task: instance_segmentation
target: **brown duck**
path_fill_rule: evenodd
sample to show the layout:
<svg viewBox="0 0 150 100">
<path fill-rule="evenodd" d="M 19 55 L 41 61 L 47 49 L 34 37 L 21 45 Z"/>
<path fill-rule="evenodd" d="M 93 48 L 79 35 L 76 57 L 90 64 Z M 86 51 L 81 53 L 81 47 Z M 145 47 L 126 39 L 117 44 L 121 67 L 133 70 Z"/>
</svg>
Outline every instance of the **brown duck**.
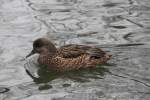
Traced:
<svg viewBox="0 0 150 100">
<path fill-rule="evenodd" d="M 27 57 L 31 56 L 33 54 L 38 53 L 40 54 L 38 60 L 39 64 L 41 65 L 45 65 L 49 67 L 50 69 L 54 69 L 54 70 L 63 72 L 64 71 L 77 70 L 83 68 L 89 68 L 96 67 L 96 65 L 103 64 L 105 64 L 111 57 L 112 56 L 108 54 L 104 51 L 96 47 L 81 45 L 72 44 L 63 46 L 59 48 L 56 48 L 52 42 L 45 38 L 38 38 L 40 39 L 36 39 L 33 43 L 33 49 L 29 55 L 27 55 Z"/>
</svg>

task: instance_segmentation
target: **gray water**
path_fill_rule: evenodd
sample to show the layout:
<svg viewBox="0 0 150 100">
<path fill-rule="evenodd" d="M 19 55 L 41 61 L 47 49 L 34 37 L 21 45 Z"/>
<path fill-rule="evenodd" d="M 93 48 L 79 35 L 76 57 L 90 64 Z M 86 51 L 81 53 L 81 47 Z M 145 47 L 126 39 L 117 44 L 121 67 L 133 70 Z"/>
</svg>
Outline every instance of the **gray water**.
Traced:
<svg viewBox="0 0 150 100">
<path fill-rule="evenodd" d="M 0 100 L 150 100 L 150 35 L 150 0 L 0 0 Z M 72 43 L 99 46 L 108 52 L 113 55 L 111 60 L 107 64 L 92 70 L 82 70 L 78 72 L 73 72 L 54 75 L 56 74 L 40 70 L 41 79 L 37 80 L 31 77 L 26 72 L 24 67 L 25 61 L 25 56 L 29 53 L 32 48 L 32 44 L 33 40 L 40 37 L 47 37 L 57 45 L 58 47 L 63 45 Z"/>
</svg>

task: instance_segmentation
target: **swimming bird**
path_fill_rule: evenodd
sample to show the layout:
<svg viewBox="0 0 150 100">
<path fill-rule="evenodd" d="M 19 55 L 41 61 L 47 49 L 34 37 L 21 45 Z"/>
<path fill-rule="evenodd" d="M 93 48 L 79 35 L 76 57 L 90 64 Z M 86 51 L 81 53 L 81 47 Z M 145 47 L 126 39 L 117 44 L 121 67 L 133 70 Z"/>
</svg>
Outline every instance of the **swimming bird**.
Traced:
<svg viewBox="0 0 150 100">
<path fill-rule="evenodd" d="M 49 40 L 46 38 L 37 38 L 33 43 L 33 50 L 25 57 L 28 57 L 36 53 L 40 54 L 39 55 L 38 59 L 38 63 L 41 65 L 45 65 L 50 69 L 62 72 L 66 71 L 77 70 L 84 68 L 93 68 L 97 65 L 105 64 L 111 57 L 112 56 L 101 49 L 94 46 L 90 46 L 74 44 L 65 45 L 59 48 L 56 48 L 54 44 Z"/>
</svg>

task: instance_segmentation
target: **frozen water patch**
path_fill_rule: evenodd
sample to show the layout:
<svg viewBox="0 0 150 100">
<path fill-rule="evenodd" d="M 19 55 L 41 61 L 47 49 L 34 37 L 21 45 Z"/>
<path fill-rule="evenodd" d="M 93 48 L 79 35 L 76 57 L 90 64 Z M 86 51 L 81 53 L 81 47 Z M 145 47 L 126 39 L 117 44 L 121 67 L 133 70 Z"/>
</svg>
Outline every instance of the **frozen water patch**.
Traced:
<svg viewBox="0 0 150 100">
<path fill-rule="evenodd" d="M 24 66 L 27 71 L 29 71 L 29 72 L 33 77 L 38 78 L 39 78 L 38 72 L 39 68 L 38 57 L 39 59 L 39 54 L 34 54 L 34 55 L 26 59 L 26 62 Z"/>
</svg>

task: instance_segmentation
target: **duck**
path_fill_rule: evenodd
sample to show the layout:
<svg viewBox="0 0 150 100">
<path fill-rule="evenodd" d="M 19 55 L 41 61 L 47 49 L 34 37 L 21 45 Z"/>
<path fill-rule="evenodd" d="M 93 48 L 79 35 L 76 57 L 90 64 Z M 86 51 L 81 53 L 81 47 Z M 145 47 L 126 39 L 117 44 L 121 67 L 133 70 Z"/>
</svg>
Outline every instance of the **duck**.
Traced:
<svg viewBox="0 0 150 100">
<path fill-rule="evenodd" d="M 74 70 L 78 70 L 86 68 L 94 68 L 98 65 L 101 65 L 107 63 L 108 59 L 109 61 L 110 59 L 112 55 L 111 55 L 99 48 L 95 46 L 91 46 L 75 44 L 70 44 L 62 46 L 58 48 L 56 48 L 56 47 L 49 39 L 45 38 L 39 38 L 34 41 L 33 42 L 33 47 L 32 51 L 25 57 L 27 58 L 34 54 L 39 54 L 37 61 L 40 65 L 43 65 L 48 67 L 48 69 L 57 71 L 62 72 Z"/>
</svg>

